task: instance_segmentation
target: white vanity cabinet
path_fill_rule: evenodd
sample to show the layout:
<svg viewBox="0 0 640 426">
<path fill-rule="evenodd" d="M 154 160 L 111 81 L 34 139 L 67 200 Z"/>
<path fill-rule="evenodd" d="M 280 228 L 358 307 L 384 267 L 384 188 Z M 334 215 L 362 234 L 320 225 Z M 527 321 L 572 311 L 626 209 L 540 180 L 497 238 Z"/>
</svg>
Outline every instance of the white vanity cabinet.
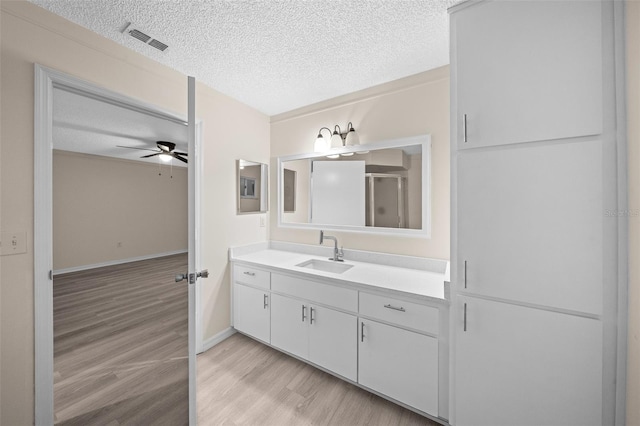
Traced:
<svg viewBox="0 0 640 426">
<path fill-rule="evenodd" d="M 437 417 L 439 412 L 439 346 L 438 342 L 439 310 L 433 307 L 379 295 L 360 292 L 359 325 L 358 382 L 362 385 L 422 411 Z M 406 327 L 435 334 L 435 336 L 426 335 L 404 328 Z"/>
<path fill-rule="evenodd" d="M 357 320 L 355 315 L 343 312 L 318 304 L 324 302 L 332 305 L 347 305 L 350 298 L 356 303 L 350 306 L 353 312 L 357 312 L 357 291 L 278 274 L 273 274 L 274 291 L 283 292 L 288 295 L 272 294 L 271 341 L 272 345 L 287 352 L 309 361 L 348 379 L 353 381 L 357 381 Z M 307 298 L 290 297 L 291 292 L 298 297 L 302 296 Z"/>
<path fill-rule="evenodd" d="M 270 344 L 270 334 L 271 330 L 270 323 L 271 317 L 270 310 L 270 272 L 254 268 L 235 265 L 233 269 L 233 317 L 234 328 L 243 333 Z"/>
<path fill-rule="evenodd" d="M 234 310 L 235 327 L 243 333 L 256 338 L 280 350 L 310 363 L 375 393 L 441 421 L 448 419 L 448 303 L 441 299 L 424 300 L 411 293 L 393 292 L 385 288 L 360 284 L 352 285 L 344 281 L 311 274 L 290 273 L 274 268 L 267 276 L 258 269 L 235 263 L 234 271 Z M 398 269 L 394 273 L 415 284 L 426 276 Z"/>
</svg>

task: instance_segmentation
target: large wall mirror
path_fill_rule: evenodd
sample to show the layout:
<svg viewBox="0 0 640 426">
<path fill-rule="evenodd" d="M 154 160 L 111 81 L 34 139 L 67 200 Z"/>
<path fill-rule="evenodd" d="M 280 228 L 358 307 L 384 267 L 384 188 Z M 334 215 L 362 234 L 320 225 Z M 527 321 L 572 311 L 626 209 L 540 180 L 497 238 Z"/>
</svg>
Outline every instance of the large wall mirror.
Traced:
<svg viewBox="0 0 640 426">
<path fill-rule="evenodd" d="M 236 186 L 237 202 L 237 214 L 258 213 L 265 213 L 268 209 L 268 165 L 261 163 L 241 159 L 236 161 L 237 182 Z"/>
<path fill-rule="evenodd" d="M 278 225 L 282 227 L 343 230 L 360 232 L 426 236 L 430 236 L 430 136 L 424 136 L 380 142 L 345 148 L 322 154 L 303 154 L 278 158 Z M 296 208 L 291 208 L 293 199 Z"/>
</svg>

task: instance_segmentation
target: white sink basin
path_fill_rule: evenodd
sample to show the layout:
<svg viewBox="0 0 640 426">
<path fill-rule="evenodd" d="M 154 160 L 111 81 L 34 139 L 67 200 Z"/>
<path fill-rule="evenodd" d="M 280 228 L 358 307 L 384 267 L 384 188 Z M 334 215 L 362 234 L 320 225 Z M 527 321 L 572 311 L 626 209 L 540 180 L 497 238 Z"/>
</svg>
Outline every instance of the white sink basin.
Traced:
<svg viewBox="0 0 640 426">
<path fill-rule="evenodd" d="M 333 273 L 340 274 L 345 272 L 353 267 L 353 265 L 345 264 L 343 262 L 329 261 L 314 259 L 312 259 L 298 264 L 295 266 L 306 268 L 327 272 Z"/>
</svg>

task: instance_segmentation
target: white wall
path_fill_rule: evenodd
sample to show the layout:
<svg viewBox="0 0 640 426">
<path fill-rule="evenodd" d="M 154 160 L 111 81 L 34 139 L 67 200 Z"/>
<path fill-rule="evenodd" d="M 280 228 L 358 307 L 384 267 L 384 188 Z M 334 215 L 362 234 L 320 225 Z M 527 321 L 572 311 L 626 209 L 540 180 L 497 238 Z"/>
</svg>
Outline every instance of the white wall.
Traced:
<svg viewBox="0 0 640 426">
<path fill-rule="evenodd" d="M 277 212 L 276 157 L 311 152 L 319 129 L 324 126 L 332 128 L 335 124 L 345 127 L 348 122 L 352 122 L 363 143 L 427 134 L 432 136 L 432 235 L 431 239 L 403 237 L 395 237 L 330 231 L 338 236 L 340 244 L 347 248 L 445 259 L 449 258 L 449 72 L 447 66 L 372 88 L 272 117 L 271 122 L 271 191 L 272 195 L 271 238 L 275 240 L 311 244 L 317 244 L 318 232 L 277 227 Z"/>
<path fill-rule="evenodd" d="M 188 242 L 187 203 L 187 168 L 175 166 L 170 173 L 168 164 L 163 164 L 163 173 L 159 174 L 158 165 L 119 159 L 54 150 L 53 159 L 53 251 L 54 271 L 171 252 L 186 251 Z"/>
<path fill-rule="evenodd" d="M 0 343 L 2 350 L 0 361 L 0 425 L 27 425 L 33 423 L 34 405 L 33 242 L 33 136 L 34 62 L 53 68 L 186 117 L 187 95 L 187 80 L 185 76 L 27 2 L 13 2 L 1 1 L 0 6 L 1 67 L 0 86 L 1 117 L 0 202 L 2 208 L 0 227 L 4 233 L 23 230 L 27 233 L 27 253 L 0 257 Z M 196 84 L 196 116 L 203 121 L 203 176 L 201 200 L 202 228 L 202 267 L 209 270 L 211 278 L 202 281 L 202 301 L 204 305 L 204 339 L 208 338 L 229 326 L 229 277 L 227 251 L 229 246 L 264 241 L 268 237 L 267 228 L 259 228 L 259 215 L 236 216 L 235 169 L 236 160 L 242 158 L 267 164 L 269 157 L 269 118 L 259 112 L 201 84 Z"/>
</svg>

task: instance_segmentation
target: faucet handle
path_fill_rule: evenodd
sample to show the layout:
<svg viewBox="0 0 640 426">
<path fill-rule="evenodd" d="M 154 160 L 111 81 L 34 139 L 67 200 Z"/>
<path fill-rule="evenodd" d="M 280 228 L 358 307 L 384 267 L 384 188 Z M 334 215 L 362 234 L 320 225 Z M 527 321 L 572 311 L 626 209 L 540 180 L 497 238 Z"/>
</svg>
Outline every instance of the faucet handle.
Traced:
<svg viewBox="0 0 640 426">
<path fill-rule="evenodd" d="M 339 252 L 338 250 L 337 255 L 338 259 L 343 259 L 344 257 L 344 253 L 343 248 L 341 245 Z"/>
<path fill-rule="evenodd" d="M 322 245 L 323 243 L 324 236 L 323 234 L 323 230 L 320 230 L 319 244 Z"/>
</svg>

